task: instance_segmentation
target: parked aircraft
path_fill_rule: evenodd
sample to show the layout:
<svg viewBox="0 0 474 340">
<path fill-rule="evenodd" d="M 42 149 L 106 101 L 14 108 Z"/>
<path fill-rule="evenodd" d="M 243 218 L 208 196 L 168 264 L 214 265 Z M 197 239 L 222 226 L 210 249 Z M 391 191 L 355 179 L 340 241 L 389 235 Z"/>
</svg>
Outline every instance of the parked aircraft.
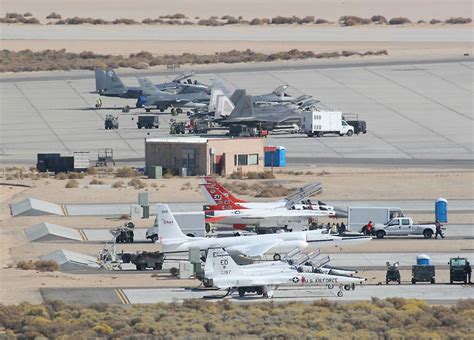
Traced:
<svg viewBox="0 0 474 340">
<path fill-rule="evenodd" d="M 178 93 L 174 94 L 157 89 L 147 78 L 137 78 L 141 88 L 143 95 L 138 98 L 137 103 L 137 107 L 145 107 L 146 112 L 150 112 L 152 107 L 155 107 L 163 113 L 168 107 L 183 109 L 181 108 L 198 109 L 205 109 L 209 104 L 210 98 L 210 93 L 205 92 Z"/>
<path fill-rule="evenodd" d="M 371 237 L 365 236 L 341 236 L 328 234 L 320 230 L 296 232 L 290 232 L 270 234 L 235 237 L 212 238 L 202 237 L 188 237 L 181 230 L 173 215 L 166 204 L 157 204 L 157 220 L 159 240 L 165 253 L 186 252 L 191 248 L 198 248 L 205 251 L 212 246 L 224 247 L 229 252 L 235 254 L 253 257 L 262 255 L 269 252 L 274 253 L 274 259 L 281 259 L 280 253 L 288 252 L 296 248 L 302 249 L 309 248 L 315 248 L 335 246 L 342 246 L 348 244 L 356 244 L 371 240 Z"/>
<path fill-rule="evenodd" d="M 232 207 L 236 208 L 241 207 L 244 209 L 273 209 L 278 208 L 302 210 L 310 209 L 311 210 L 334 211 L 334 207 L 328 205 L 318 200 L 316 205 L 307 198 L 322 190 L 320 183 L 315 183 L 304 186 L 300 188 L 285 198 L 280 200 L 269 202 L 250 202 L 237 198 L 228 190 L 214 178 L 210 176 L 203 176 L 202 179 L 204 182 L 200 184 L 201 190 L 210 206 L 209 205 L 209 210 L 225 210 Z"/>
<path fill-rule="evenodd" d="M 96 93 L 102 96 L 113 97 L 138 99 L 143 93 L 143 92 L 140 86 L 136 87 L 129 87 L 124 84 L 112 68 L 104 69 L 100 67 L 95 67 L 94 72 L 95 70 Z M 154 84 L 155 88 L 161 91 L 173 91 L 184 94 L 186 93 L 203 92 L 209 92 L 210 88 L 209 86 L 190 79 L 196 73 L 192 72 L 191 73 L 181 74 L 170 82 Z"/>
<path fill-rule="evenodd" d="M 230 293 L 237 291 L 241 297 L 247 292 L 255 292 L 259 295 L 269 298 L 273 297 L 274 291 L 281 286 L 299 287 L 306 286 L 339 286 L 338 296 L 342 297 L 344 287 L 348 290 L 365 281 L 365 279 L 351 276 L 334 275 L 319 273 L 301 273 L 296 268 L 292 269 L 284 265 L 271 267 L 259 266 L 257 270 L 243 266 L 237 265 L 227 251 L 223 249 L 211 248 L 208 252 L 205 267 L 206 278 L 212 280 L 213 285 L 221 289 L 228 289 Z"/>
<path fill-rule="evenodd" d="M 285 105 L 255 105 L 253 97 L 246 94 L 246 90 L 239 89 L 234 92 L 233 97 L 234 108 L 228 117 L 224 117 L 217 121 L 223 126 L 236 125 L 245 125 L 270 130 L 283 123 L 288 124 L 294 123 L 299 125 L 302 117 L 301 112 L 298 108 Z"/>
<path fill-rule="evenodd" d="M 261 95 L 253 96 L 253 100 L 255 104 L 264 103 L 291 103 L 295 104 L 298 103 L 302 103 L 312 97 L 308 95 L 304 95 L 296 97 L 290 95 L 285 92 L 289 85 L 280 86 L 270 93 Z"/>
</svg>

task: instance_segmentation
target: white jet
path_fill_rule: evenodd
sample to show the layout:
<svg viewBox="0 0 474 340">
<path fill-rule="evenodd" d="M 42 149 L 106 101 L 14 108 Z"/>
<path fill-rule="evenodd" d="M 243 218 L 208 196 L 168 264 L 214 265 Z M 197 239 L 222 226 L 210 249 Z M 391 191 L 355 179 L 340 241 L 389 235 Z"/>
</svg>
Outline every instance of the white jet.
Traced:
<svg viewBox="0 0 474 340">
<path fill-rule="evenodd" d="M 198 248 L 205 251 L 211 247 L 223 247 L 228 251 L 235 254 L 239 254 L 251 257 L 260 256 L 268 252 L 274 253 L 274 259 L 281 259 L 280 253 L 286 253 L 296 248 L 301 250 L 309 247 L 314 249 L 318 248 L 334 246 L 342 246 L 347 244 L 362 243 L 372 239 L 368 236 L 341 236 L 328 234 L 326 231 L 318 230 L 295 232 L 286 232 L 270 234 L 244 236 L 236 237 L 209 238 L 203 237 L 188 237 L 181 230 L 173 215 L 166 204 L 157 204 L 157 220 L 159 241 L 162 245 L 162 249 L 164 253 L 181 252 L 186 252 L 193 248 Z"/>
<path fill-rule="evenodd" d="M 237 265 L 228 252 L 223 249 L 211 248 L 208 252 L 205 265 L 207 273 L 207 279 L 211 280 L 214 286 L 221 289 L 228 289 L 228 294 L 237 291 L 241 297 L 248 292 L 254 292 L 265 297 L 272 297 L 275 290 L 282 286 L 302 287 L 307 286 L 328 286 L 328 288 L 338 286 L 339 290 L 337 296 L 342 297 L 344 288 L 345 290 L 355 289 L 355 284 L 360 284 L 366 280 L 362 278 L 350 276 L 334 275 L 319 273 L 300 272 L 283 265 L 279 265 L 272 268 L 266 269 L 260 266 L 258 271 L 252 268 L 246 269 L 247 266 L 241 266 Z"/>
</svg>

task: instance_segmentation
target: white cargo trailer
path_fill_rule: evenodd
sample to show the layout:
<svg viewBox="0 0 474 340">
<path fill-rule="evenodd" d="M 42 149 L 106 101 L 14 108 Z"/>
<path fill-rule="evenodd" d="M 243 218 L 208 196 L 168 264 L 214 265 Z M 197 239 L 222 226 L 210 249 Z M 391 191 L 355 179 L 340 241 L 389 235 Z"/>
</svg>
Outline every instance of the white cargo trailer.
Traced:
<svg viewBox="0 0 474 340">
<path fill-rule="evenodd" d="M 396 207 L 348 207 L 348 229 L 359 232 L 364 232 L 363 228 L 370 221 L 374 224 L 384 224 L 389 221 L 395 218 L 405 216 L 403 212 L 400 208 Z"/>
<path fill-rule="evenodd" d="M 310 137 L 316 136 L 319 137 L 325 134 L 336 134 L 342 136 L 346 135 L 348 136 L 352 136 L 354 132 L 354 128 L 346 123 L 342 118 L 342 113 L 339 111 L 304 111 L 302 119 L 302 131 Z"/>
</svg>

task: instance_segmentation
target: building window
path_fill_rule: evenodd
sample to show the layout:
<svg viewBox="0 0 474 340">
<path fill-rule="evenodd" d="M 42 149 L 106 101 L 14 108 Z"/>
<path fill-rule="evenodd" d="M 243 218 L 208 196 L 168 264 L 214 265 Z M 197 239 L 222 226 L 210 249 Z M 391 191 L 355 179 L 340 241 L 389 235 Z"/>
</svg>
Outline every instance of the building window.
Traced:
<svg viewBox="0 0 474 340">
<path fill-rule="evenodd" d="M 248 157 L 248 165 L 258 165 L 258 156 L 260 155 L 256 154 L 250 154 Z"/>
<path fill-rule="evenodd" d="M 235 155 L 234 160 L 234 165 L 238 166 L 247 165 L 248 165 L 248 155 Z"/>
</svg>

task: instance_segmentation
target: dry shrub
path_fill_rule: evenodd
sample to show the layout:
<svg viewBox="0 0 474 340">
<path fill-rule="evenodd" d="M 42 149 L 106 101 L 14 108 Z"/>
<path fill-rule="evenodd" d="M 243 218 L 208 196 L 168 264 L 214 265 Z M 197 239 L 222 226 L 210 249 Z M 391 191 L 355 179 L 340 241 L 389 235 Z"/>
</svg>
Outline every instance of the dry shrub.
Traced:
<svg viewBox="0 0 474 340">
<path fill-rule="evenodd" d="M 371 21 L 375 23 L 382 24 L 387 24 L 387 20 L 385 16 L 381 15 L 375 15 L 371 17 Z"/>
<path fill-rule="evenodd" d="M 327 20 L 322 18 L 318 18 L 317 20 L 316 18 L 315 24 L 327 24 L 330 22 Z"/>
<path fill-rule="evenodd" d="M 133 189 L 142 189 L 146 187 L 147 187 L 146 183 L 145 183 L 138 178 L 133 178 L 128 182 L 128 186 L 131 186 L 135 188 Z"/>
<path fill-rule="evenodd" d="M 339 20 L 340 24 L 347 26 L 364 25 L 372 23 L 372 20 L 369 18 L 363 18 L 356 16 L 341 16 Z"/>
<path fill-rule="evenodd" d="M 184 14 L 180 13 L 175 13 L 175 14 L 160 16 L 161 19 L 187 19 L 187 18 Z"/>
<path fill-rule="evenodd" d="M 124 214 L 120 215 L 119 219 L 122 220 L 128 220 L 130 219 L 130 215 L 128 214 Z"/>
<path fill-rule="evenodd" d="M 442 21 L 434 18 L 430 20 L 429 24 L 433 24 L 431 25 L 435 24 L 442 23 Z"/>
<path fill-rule="evenodd" d="M 207 26 L 221 26 L 224 24 L 216 19 L 218 18 L 214 18 L 212 17 L 208 19 L 202 19 L 198 21 L 198 25 Z"/>
<path fill-rule="evenodd" d="M 122 24 L 129 25 L 138 24 L 138 22 L 133 19 L 123 18 L 119 18 L 121 19 L 116 19 L 111 23 L 116 24 Z"/>
<path fill-rule="evenodd" d="M 234 171 L 229 177 L 229 178 L 234 179 L 245 179 L 243 178 L 252 179 L 275 179 L 275 177 L 274 173 L 270 171 L 256 172 L 250 171 L 246 173 L 243 173 L 238 171 Z"/>
<path fill-rule="evenodd" d="M 186 184 L 185 182 L 181 188 L 181 190 L 192 190 L 192 186 L 190 182 L 186 182 Z"/>
<path fill-rule="evenodd" d="M 46 15 L 46 19 L 60 19 L 62 18 L 61 15 L 54 12 L 50 13 L 47 17 Z"/>
<path fill-rule="evenodd" d="M 136 171 L 133 169 L 129 167 L 124 167 L 117 169 L 116 176 L 117 177 L 126 178 L 135 177 L 138 175 Z"/>
<path fill-rule="evenodd" d="M 390 19 L 388 23 L 391 25 L 395 25 L 408 24 L 412 22 L 408 19 L 409 18 L 404 17 L 398 17 Z"/>
<path fill-rule="evenodd" d="M 85 177 L 84 173 L 83 173 L 72 172 L 68 173 L 68 179 L 83 179 Z"/>
<path fill-rule="evenodd" d="M 86 171 L 87 174 L 90 175 L 96 175 L 97 173 L 97 168 L 95 167 L 89 167 Z"/>
<path fill-rule="evenodd" d="M 28 12 L 27 12 L 23 14 L 23 17 L 32 17 L 33 16 L 32 13 Z"/>
<path fill-rule="evenodd" d="M 271 24 L 292 24 L 296 23 L 301 20 L 301 19 L 295 16 L 290 17 L 276 16 L 278 17 L 273 17 L 271 20 Z"/>
<path fill-rule="evenodd" d="M 55 179 L 61 180 L 65 180 L 68 179 L 68 175 L 66 173 L 62 172 L 59 173 L 58 172 L 55 176 Z"/>
<path fill-rule="evenodd" d="M 312 175 L 315 173 L 311 171 L 307 171 L 306 170 L 305 175 Z"/>
<path fill-rule="evenodd" d="M 323 171 L 318 172 L 317 176 L 318 175 L 319 176 L 323 176 L 331 174 L 327 171 L 325 170 L 321 170 Z"/>
<path fill-rule="evenodd" d="M 52 272 L 57 271 L 59 270 L 59 266 L 55 261 L 49 260 L 50 261 L 38 260 L 34 261 L 30 260 L 31 261 L 19 261 L 16 266 L 18 269 L 27 270 L 37 270 L 43 272 Z"/>
<path fill-rule="evenodd" d="M 295 190 L 294 188 L 289 188 L 285 187 L 282 185 L 277 185 L 265 184 L 255 195 L 255 197 L 279 197 L 286 196 Z"/>
<path fill-rule="evenodd" d="M 452 17 L 446 20 L 445 21 L 446 24 L 467 24 L 472 22 L 472 19 L 470 18 L 456 17 Z"/>
<path fill-rule="evenodd" d="M 251 25 L 259 25 L 270 24 L 270 19 L 264 18 L 254 18 L 248 23 Z"/>
<path fill-rule="evenodd" d="M 91 185 L 101 185 L 105 184 L 105 182 L 101 180 L 95 179 L 92 180 L 88 183 Z"/>
<path fill-rule="evenodd" d="M 306 16 L 301 19 L 298 19 L 297 22 L 299 24 L 308 24 L 315 23 L 315 17 L 313 16 Z"/>
<path fill-rule="evenodd" d="M 124 186 L 124 182 L 122 181 L 116 181 L 118 182 L 114 182 L 112 185 L 112 188 L 123 188 Z"/>
<path fill-rule="evenodd" d="M 78 188 L 79 186 L 79 182 L 77 180 L 73 179 L 70 180 L 66 183 L 65 188 Z"/>
</svg>

